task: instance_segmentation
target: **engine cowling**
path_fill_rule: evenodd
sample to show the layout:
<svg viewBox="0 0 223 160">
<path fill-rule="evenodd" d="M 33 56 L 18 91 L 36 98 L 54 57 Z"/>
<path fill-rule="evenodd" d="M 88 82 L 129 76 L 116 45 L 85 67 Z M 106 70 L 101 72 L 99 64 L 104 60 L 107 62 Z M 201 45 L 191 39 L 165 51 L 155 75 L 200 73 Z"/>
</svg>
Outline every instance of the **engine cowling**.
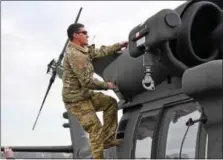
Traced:
<svg viewBox="0 0 223 160">
<path fill-rule="evenodd" d="M 145 40 L 139 47 L 132 45 L 131 44 L 134 39 L 131 34 L 133 32 L 137 34 L 137 27 L 134 27 L 129 36 L 129 40 L 130 42 L 128 47 L 120 56 L 116 57 L 112 62 L 108 63 L 101 76 L 105 79 L 113 81 L 118 87 L 124 97 L 133 96 L 146 91 L 142 85 L 142 80 L 144 76 L 143 56 L 146 47 L 154 55 L 153 71 L 151 76 L 155 82 L 155 85 L 159 85 L 162 81 L 166 80 L 168 76 L 174 76 L 181 77 L 185 70 L 191 67 L 217 59 L 222 59 L 222 57 L 219 53 L 220 47 L 216 44 L 223 39 L 218 37 L 216 42 L 212 39 L 216 39 L 216 35 L 222 31 L 221 27 L 222 23 L 222 9 L 214 3 L 206 1 L 189 1 L 175 9 L 181 20 L 181 24 L 177 29 L 177 33 L 176 31 L 168 27 L 172 34 L 163 34 L 164 38 L 157 37 L 156 39 L 150 37 L 150 42 Z M 147 28 L 154 27 L 154 22 L 157 22 L 155 16 L 153 16 L 148 20 Z M 142 25 L 138 27 L 142 34 L 141 38 L 147 34 Z M 162 18 L 158 17 L 160 24 L 164 24 L 165 16 Z M 145 48 L 144 42 L 147 45 Z M 149 23 L 152 26 L 148 26 Z"/>
</svg>

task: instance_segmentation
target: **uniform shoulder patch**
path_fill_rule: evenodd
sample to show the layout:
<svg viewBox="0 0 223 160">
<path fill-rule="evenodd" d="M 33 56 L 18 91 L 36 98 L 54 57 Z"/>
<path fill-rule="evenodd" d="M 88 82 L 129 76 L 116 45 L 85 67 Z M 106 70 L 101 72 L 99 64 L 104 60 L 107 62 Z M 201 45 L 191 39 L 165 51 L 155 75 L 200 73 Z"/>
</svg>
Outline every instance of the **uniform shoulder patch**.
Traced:
<svg viewBox="0 0 223 160">
<path fill-rule="evenodd" d="M 87 62 L 85 57 L 81 55 L 76 55 L 74 61 L 75 59 L 75 65 L 77 69 L 81 69 L 85 68 Z"/>
</svg>

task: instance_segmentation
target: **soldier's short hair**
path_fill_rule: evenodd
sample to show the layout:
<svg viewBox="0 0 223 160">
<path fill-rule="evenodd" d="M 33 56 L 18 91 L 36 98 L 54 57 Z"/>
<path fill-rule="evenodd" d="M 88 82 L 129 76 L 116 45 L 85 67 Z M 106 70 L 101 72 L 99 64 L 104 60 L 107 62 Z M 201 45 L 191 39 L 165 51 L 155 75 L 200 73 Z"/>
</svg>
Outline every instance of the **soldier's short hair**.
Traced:
<svg viewBox="0 0 223 160">
<path fill-rule="evenodd" d="M 79 31 L 80 28 L 84 27 L 84 25 L 80 23 L 75 23 L 77 24 L 73 24 L 69 25 L 68 30 L 67 28 L 67 33 L 68 37 L 72 42 L 73 39 L 73 35 L 74 33 Z"/>
</svg>

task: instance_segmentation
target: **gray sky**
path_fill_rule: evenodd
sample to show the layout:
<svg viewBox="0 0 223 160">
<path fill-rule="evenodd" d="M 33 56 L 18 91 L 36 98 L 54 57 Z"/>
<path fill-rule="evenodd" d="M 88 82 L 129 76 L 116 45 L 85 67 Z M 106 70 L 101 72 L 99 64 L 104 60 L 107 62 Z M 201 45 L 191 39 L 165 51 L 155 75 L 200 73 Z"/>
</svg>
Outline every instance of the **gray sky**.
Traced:
<svg viewBox="0 0 223 160">
<path fill-rule="evenodd" d="M 64 2 L 52 2 L 41 1 L 37 2 L 31 1 L 22 2 L 12 1 L 11 2 L 3 1 L 1 7 L 1 59 L 1 97 L 1 145 L 70 145 L 70 137 L 68 129 L 64 129 L 62 125 L 65 121 L 62 117 L 62 113 L 65 111 L 61 96 L 61 79 L 56 79 L 46 101 L 35 130 L 36 131 L 32 131 L 32 126 L 37 114 L 50 79 L 50 75 L 46 74 L 47 65 L 53 57 L 57 59 L 62 49 L 67 38 L 66 31 L 69 24 L 73 23 L 79 8 L 83 7 L 79 22 L 84 23 L 90 34 L 90 42 L 95 35 L 94 43 L 99 47 L 101 45 L 109 45 L 121 41 L 126 40 L 131 29 L 151 16 L 160 10 L 166 8 L 173 9 L 184 2 L 180 1 L 166 1 L 120 2 L 116 1 L 92 2 L 88 1 L 74 2 L 70 1 Z M 106 92 L 113 96 L 112 92 Z M 121 115 L 119 111 L 119 120 Z M 99 114 L 100 119 L 102 114 Z"/>
</svg>

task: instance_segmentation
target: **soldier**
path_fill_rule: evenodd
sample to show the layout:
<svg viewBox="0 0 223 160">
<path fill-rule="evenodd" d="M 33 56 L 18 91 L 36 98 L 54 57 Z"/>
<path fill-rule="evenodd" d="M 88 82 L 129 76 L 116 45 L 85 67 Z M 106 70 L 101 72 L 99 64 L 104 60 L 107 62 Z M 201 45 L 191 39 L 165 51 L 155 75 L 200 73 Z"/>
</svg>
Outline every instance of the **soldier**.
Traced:
<svg viewBox="0 0 223 160">
<path fill-rule="evenodd" d="M 115 146 L 119 145 L 121 141 L 120 139 L 115 139 L 115 135 L 118 123 L 117 120 L 117 103 L 115 99 L 100 92 L 93 92 L 93 90 L 100 90 L 115 89 L 115 85 L 111 82 L 102 82 L 98 80 L 93 78 L 93 74 L 94 70 L 93 66 L 91 62 L 93 59 L 98 58 L 109 55 L 115 54 L 124 47 L 127 47 L 127 41 L 125 42 L 117 43 L 111 46 L 104 46 L 99 49 L 96 49 L 92 47 L 88 47 L 88 37 L 87 32 L 83 24 L 78 23 L 76 24 L 72 24 L 68 27 L 67 32 L 70 41 L 67 46 L 65 53 L 63 65 L 63 88 L 62 92 L 63 100 L 65 104 L 67 110 L 76 116 L 85 131 L 89 133 L 92 154 L 94 159 L 104 159 L 103 153 L 104 149 Z M 99 111 L 103 111 L 103 118 L 104 124 L 103 127 L 95 113 Z"/>
</svg>

